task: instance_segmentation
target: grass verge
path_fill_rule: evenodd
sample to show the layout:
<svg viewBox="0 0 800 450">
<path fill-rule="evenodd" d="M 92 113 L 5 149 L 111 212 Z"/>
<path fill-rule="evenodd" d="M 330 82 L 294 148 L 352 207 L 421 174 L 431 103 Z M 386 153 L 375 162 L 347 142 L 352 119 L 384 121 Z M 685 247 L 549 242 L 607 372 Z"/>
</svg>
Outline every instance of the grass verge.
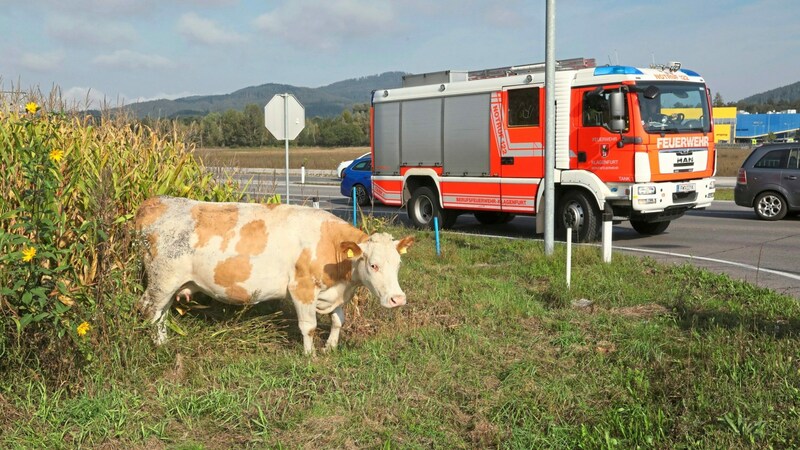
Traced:
<svg viewBox="0 0 800 450">
<path fill-rule="evenodd" d="M 17 377 L 0 382 L 0 448 L 102 447 L 107 448 L 239 448 L 244 447 L 397 448 L 673 448 L 798 447 L 800 441 L 800 361 L 797 353 L 800 305 L 793 299 L 691 266 L 663 266 L 650 259 L 615 255 L 613 264 L 603 264 L 596 247 L 574 249 L 571 290 L 565 287 L 564 248 L 559 245 L 553 258 L 545 258 L 540 243 L 443 234 L 442 256 L 437 258 L 431 233 L 417 232 L 417 243 L 405 257 L 400 277 L 411 304 L 396 310 L 384 310 L 364 291 L 348 306 L 341 350 L 312 359 L 304 357 L 291 306 L 275 303 L 245 310 L 220 306 L 195 310 L 174 320 L 184 336 L 173 333 L 164 347 L 154 348 L 143 329 L 135 328 L 124 342 L 108 342 L 117 356 L 78 386 L 47 387 L 34 376 Z M 329 322 L 322 318 L 319 333 L 324 340 Z M 394 228 L 395 237 L 409 232 Z"/>
<path fill-rule="evenodd" d="M 714 200 L 719 201 L 734 201 L 734 190 L 731 188 L 717 188 L 714 196 Z"/>
</svg>

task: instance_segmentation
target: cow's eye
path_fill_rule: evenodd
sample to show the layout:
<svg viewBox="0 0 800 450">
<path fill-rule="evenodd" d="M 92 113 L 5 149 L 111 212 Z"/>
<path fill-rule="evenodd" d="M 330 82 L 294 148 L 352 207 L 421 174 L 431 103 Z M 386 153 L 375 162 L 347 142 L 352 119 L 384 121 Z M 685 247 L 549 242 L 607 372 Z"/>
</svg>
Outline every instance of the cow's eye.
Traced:
<svg viewBox="0 0 800 450">
<path fill-rule="evenodd" d="M 379 266 L 375 264 L 371 264 L 370 266 L 372 270 L 376 272 L 379 271 Z"/>
</svg>

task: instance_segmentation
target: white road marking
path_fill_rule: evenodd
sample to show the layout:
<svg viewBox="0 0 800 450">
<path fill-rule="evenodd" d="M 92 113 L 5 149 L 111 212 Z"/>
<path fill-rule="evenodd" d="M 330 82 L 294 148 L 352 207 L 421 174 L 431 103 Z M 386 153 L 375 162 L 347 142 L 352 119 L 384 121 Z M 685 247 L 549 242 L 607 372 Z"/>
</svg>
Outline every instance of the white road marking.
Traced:
<svg viewBox="0 0 800 450">
<path fill-rule="evenodd" d="M 686 254 L 628 247 L 612 246 L 612 249 L 618 250 L 647 253 L 656 254 L 666 256 L 724 264 L 759 272 L 767 273 L 795 280 L 800 281 L 800 275 L 796 275 L 791 273 L 770 269 L 732 261 Z M 466 236 L 479 236 L 504 239 L 519 240 L 543 241 L 543 239 L 539 239 L 527 237 L 515 237 L 473 233 L 455 232 L 448 233 Z M 600 244 L 583 243 L 578 245 L 582 245 L 600 247 Z"/>
</svg>

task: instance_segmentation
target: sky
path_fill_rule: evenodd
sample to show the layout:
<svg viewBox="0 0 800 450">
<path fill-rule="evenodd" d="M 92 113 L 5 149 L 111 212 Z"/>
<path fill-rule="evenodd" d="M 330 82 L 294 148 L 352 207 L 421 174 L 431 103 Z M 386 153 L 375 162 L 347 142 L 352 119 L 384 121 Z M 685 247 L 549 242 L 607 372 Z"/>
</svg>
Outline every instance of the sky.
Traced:
<svg viewBox="0 0 800 450">
<path fill-rule="evenodd" d="M 243 88 L 272 82 L 315 88 L 348 79 L 394 71 L 417 73 L 445 70 L 475 70 L 545 61 L 545 1 L 399 0 L 0 0 L 0 91 L 37 88 L 47 95 L 55 88 L 75 106 L 116 106 L 154 99 L 229 93 Z M 555 43 L 557 60 L 578 57 L 595 58 L 599 66 L 608 63 L 643 67 L 675 60 L 702 75 L 713 92 L 728 102 L 800 81 L 800 2 L 793 0 L 556 0 Z"/>
</svg>

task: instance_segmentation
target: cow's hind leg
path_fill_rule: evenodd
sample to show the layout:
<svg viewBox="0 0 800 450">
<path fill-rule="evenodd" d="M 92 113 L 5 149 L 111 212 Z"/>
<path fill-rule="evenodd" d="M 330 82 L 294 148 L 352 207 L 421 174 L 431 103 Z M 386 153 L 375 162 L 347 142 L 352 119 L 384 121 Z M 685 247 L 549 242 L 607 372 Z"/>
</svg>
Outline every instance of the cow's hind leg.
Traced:
<svg viewBox="0 0 800 450">
<path fill-rule="evenodd" d="M 147 320 L 156 325 L 156 334 L 153 341 L 158 345 L 165 343 L 167 337 L 166 326 L 166 316 L 174 298 L 173 294 L 175 289 L 164 288 L 157 286 L 148 286 L 141 298 L 139 302 L 138 307 Z"/>
</svg>

